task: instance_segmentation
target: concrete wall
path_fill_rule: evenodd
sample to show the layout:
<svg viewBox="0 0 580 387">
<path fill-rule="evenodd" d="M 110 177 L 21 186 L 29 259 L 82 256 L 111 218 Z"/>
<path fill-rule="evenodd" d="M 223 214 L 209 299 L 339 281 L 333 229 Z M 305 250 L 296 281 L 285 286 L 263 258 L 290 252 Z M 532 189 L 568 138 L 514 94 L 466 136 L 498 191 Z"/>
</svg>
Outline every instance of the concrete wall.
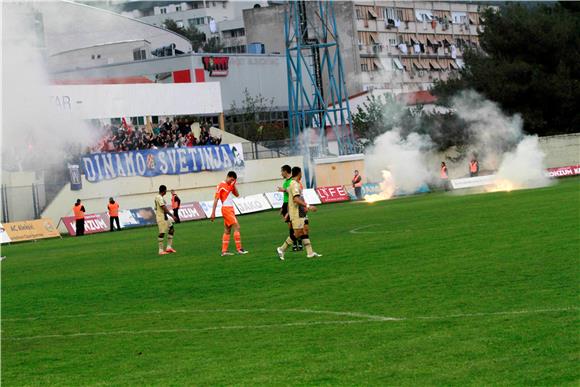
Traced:
<svg viewBox="0 0 580 387">
<path fill-rule="evenodd" d="M 212 200 L 216 185 L 225 178 L 226 170 L 216 172 L 205 172 L 177 175 L 162 175 L 150 178 L 140 177 L 123 178 L 95 183 L 88 183 L 83 175 L 83 189 L 79 191 L 71 191 L 69 185 L 65 186 L 43 213 L 41 217 L 50 218 L 57 224 L 61 217 L 72 215 L 72 207 L 77 197 L 82 200 L 88 213 L 105 212 L 108 198 L 112 196 L 118 201 L 121 207 L 127 209 L 153 206 L 153 200 L 160 184 L 164 184 L 170 189 L 175 189 L 183 202 Z M 238 188 L 241 196 L 274 191 L 281 184 L 280 167 L 285 164 L 296 166 L 302 166 L 302 156 L 295 157 L 252 160 L 246 161 L 246 166 L 242 176 L 238 180 Z M 65 232 L 61 224 L 60 231 Z"/>
<path fill-rule="evenodd" d="M 38 178 L 35 172 L 7 172 L 3 171 L 1 180 L 6 189 L 2 194 L 6 193 L 5 201 L 6 199 L 7 208 L 5 209 L 3 207 L 4 200 L 0 201 L 0 213 L 4 219 L 4 211 L 6 209 L 9 221 L 29 220 L 35 218 L 33 202 L 34 193 L 33 192 L 33 185 L 36 184 L 37 186 L 38 201 L 40 205 L 44 205 L 46 200 L 43 180 Z"/>
<path fill-rule="evenodd" d="M 285 34 L 284 30 L 285 18 L 285 12 L 289 9 L 288 5 L 263 8 L 244 10 L 244 23 L 246 27 L 246 38 L 248 42 L 260 42 L 265 44 L 266 53 L 280 52 L 285 54 Z M 333 2 L 337 25 L 341 55 L 348 94 L 352 95 L 361 90 L 360 78 L 356 76 L 356 72 L 360 72 L 360 64 L 358 58 L 358 48 L 356 43 L 355 34 L 354 6 L 352 2 L 342 1 Z M 317 23 L 317 2 L 307 2 L 307 11 L 310 22 L 320 29 L 320 23 Z M 328 78 L 324 77 L 323 82 L 325 90 L 329 90 Z M 334 55 L 334 49 L 329 54 Z M 331 93 L 327 91 L 327 96 Z"/>
<path fill-rule="evenodd" d="M 333 158 L 317 160 L 315 162 L 315 168 L 316 186 L 329 186 L 342 185 L 351 186 L 354 174 L 354 170 L 358 170 L 361 174 L 363 178 L 363 183 L 368 182 L 364 174 L 364 155 L 356 155 L 342 156 Z"/>
<path fill-rule="evenodd" d="M 576 133 L 572 134 L 544 137 L 539 137 L 539 145 L 546 155 L 545 161 L 548 168 L 560 167 L 580 164 L 580 133 Z"/>
<path fill-rule="evenodd" d="M 147 59 L 151 57 L 151 47 L 149 42 L 144 40 L 138 40 L 88 47 L 71 50 L 56 54 L 48 58 L 48 66 L 55 71 L 60 71 L 70 69 L 72 63 L 79 68 L 83 68 L 109 64 L 129 62 L 134 60 L 134 50 L 144 50 Z"/>
</svg>

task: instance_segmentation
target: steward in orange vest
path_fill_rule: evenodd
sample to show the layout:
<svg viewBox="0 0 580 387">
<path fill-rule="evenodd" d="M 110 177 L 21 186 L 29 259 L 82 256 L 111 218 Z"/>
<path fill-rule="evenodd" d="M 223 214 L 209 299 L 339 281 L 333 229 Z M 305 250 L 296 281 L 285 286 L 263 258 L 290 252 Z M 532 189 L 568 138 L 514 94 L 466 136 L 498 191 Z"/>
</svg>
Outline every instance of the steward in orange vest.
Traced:
<svg viewBox="0 0 580 387">
<path fill-rule="evenodd" d="M 470 162 L 470 167 L 469 165 L 470 172 L 470 176 L 473 177 L 478 176 L 479 169 L 479 165 L 477 160 L 476 159 L 472 159 Z"/>
<path fill-rule="evenodd" d="M 174 190 L 171 190 L 171 204 L 174 217 L 176 223 L 180 223 L 179 212 L 180 205 L 181 201 L 179 197 L 176 194 Z"/>
<path fill-rule="evenodd" d="M 73 207 L 73 212 L 75 217 L 76 229 L 76 236 L 80 236 L 84 235 L 85 229 L 85 209 L 83 205 L 82 206 L 81 201 L 82 200 L 78 199 L 77 200 Z"/>
<path fill-rule="evenodd" d="M 359 201 L 362 199 L 362 184 L 363 186 L 362 180 L 362 176 L 360 175 L 358 170 L 354 170 L 354 176 L 352 180 L 352 184 L 355 191 L 355 195 Z"/>
<path fill-rule="evenodd" d="M 114 223 L 116 223 L 116 227 L 119 232 L 121 230 L 120 226 L 119 215 L 118 217 L 119 208 L 119 204 L 111 197 L 110 196 L 109 201 L 109 202 L 107 206 L 108 213 L 110 218 L 110 232 L 114 231 Z"/>
</svg>

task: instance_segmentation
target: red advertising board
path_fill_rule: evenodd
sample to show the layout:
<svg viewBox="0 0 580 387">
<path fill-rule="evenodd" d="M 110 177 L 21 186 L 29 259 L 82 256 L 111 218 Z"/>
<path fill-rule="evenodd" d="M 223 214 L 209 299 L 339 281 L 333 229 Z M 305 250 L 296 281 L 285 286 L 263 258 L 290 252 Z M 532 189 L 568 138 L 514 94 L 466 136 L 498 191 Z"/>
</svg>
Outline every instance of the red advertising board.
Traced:
<svg viewBox="0 0 580 387">
<path fill-rule="evenodd" d="M 320 198 L 323 203 L 328 203 L 346 201 L 350 200 L 348 193 L 344 187 L 345 186 L 331 186 L 327 187 L 320 187 L 316 188 L 316 192 Z"/>
<path fill-rule="evenodd" d="M 559 177 L 564 177 L 571 176 L 580 175 L 580 165 L 573 165 L 575 166 L 570 166 L 554 168 L 548 168 L 547 171 L 549 176 L 552 177 L 558 178 Z"/>
<path fill-rule="evenodd" d="M 109 231 L 109 216 L 105 213 L 98 213 L 96 214 L 89 214 L 85 215 L 85 234 L 89 234 L 102 232 Z M 76 235 L 76 222 L 74 216 L 60 218 L 67 229 L 70 235 Z"/>
<path fill-rule="evenodd" d="M 187 203 L 181 204 L 179 211 L 179 216 L 181 221 L 187 221 L 205 219 L 206 216 L 202 207 L 198 202 L 193 202 L 191 203 Z"/>
</svg>

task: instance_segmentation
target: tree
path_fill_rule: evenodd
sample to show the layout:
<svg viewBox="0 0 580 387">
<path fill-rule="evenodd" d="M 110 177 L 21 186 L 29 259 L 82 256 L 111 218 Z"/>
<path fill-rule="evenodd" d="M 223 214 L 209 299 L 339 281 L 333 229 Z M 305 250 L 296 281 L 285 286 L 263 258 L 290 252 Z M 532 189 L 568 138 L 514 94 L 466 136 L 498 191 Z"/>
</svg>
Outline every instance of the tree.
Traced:
<svg viewBox="0 0 580 387">
<path fill-rule="evenodd" d="M 359 137 L 369 140 L 368 145 L 372 144 L 377 137 L 386 132 L 394 129 L 398 130 L 404 139 L 411 133 L 416 133 L 424 135 L 428 135 L 437 150 L 444 150 L 454 146 L 462 146 L 469 143 L 470 137 L 467 124 L 452 111 L 442 112 L 428 112 L 424 110 L 422 105 L 410 108 L 397 101 L 393 95 L 389 94 L 375 96 L 371 94 L 362 105 L 357 107 L 357 111 L 352 116 L 354 130 Z"/>
<path fill-rule="evenodd" d="M 387 94 L 375 96 L 372 93 L 362 105 L 357 107 L 357 111 L 352 115 L 353 129 L 358 136 L 372 141 L 381 134 L 392 129 L 400 124 L 402 115 L 409 113 L 404 106 L 396 101 L 393 95 Z"/>
<path fill-rule="evenodd" d="M 509 114 L 520 113 L 524 120 L 524 130 L 529 133 L 543 135 L 577 132 L 580 127 L 580 114 L 577 108 L 580 104 L 580 24 L 580 16 L 577 5 L 565 3 L 561 4 L 526 6 L 516 3 L 511 3 L 497 11 L 488 8 L 484 13 L 485 31 L 480 35 L 481 51 L 471 50 L 464 55 L 465 67 L 460 73 L 461 78 L 436 83 L 433 92 L 442 103 L 447 103 L 452 95 L 463 89 L 474 89 L 489 99 L 495 101 Z"/>
<path fill-rule="evenodd" d="M 274 110 L 274 98 L 267 98 L 259 94 L 255 96 L 251 96 L 247 88 L 244 88 L 244 97 L 239 107 L 234 101 L 231 105 L 229 117 L 231 127 L 231 131 L 242 136 L 252 141 L 262 141 L 268 139 L 279 139 L 284 138 L 284 127 L 279 123 L 269 121 L 265 116 Z"/>
<path fill-rule="evenodd" d="M 220 41 L 218 37 L 213 37 L 207 40 L 205 33 L 201 32 L 194 26 L 190 26 L 187 28 L 179 27 L 173 19 L 166 19 L 164 22 L 165 28 L 178 34 L 181 35 L 190 41 L 193 50 L 197 52 L 201 51 L 209 53 L 218 53 L 222 51 L 224 46 Z"/>
</svg>

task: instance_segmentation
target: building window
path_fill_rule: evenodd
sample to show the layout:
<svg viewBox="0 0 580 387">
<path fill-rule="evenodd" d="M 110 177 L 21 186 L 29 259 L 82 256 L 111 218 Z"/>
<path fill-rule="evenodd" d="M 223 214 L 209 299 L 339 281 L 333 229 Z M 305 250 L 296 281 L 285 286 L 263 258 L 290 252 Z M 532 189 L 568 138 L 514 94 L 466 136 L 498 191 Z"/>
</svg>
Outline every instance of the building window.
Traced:
<svg viewBox="0 0 580 387">
<path fill-rule="evenodd" d="M 167 9 L 165 8 L 160 8 L 160 12 L 161 14 L 165 14 L 167 13 Z"/>
<path fill-rule="evenodd" d="M 361 63 L 361 71 L 363 72 L 367 72 L 369 71 L 368 64 L 366 63 Z"/>
<path fill-rule="evenodd" d="M 397 46 L 397 39 L 393 38 L 389 38 L 389 45 L 392 46 Z"/>
<path fill-rule="evenodd" d="M 356 10 L 356 16 L 358 20 L 363 19 L 364 19 L 363 14 L 364 14 L 363 10 L 359 7 L 357 5 Z"/>
<path fill-rule="evenodd" d="M 133 51 L 133 55 L 134 61 L 145 60 L 146 58 L 146 53 L 145 49 L 134 49 Z"/>
<path fill-rule="evenodd" d="M 226 38 L 241 37 L 245 36 L 245 29 L 243 28 L 239 28 L 237 29 L 227 30 L 223 31 L 223 37 Z"/>
<path fill-rule="evenodd" d="M 204 17 L 200 17 L 196 18 L 188 19 L 188 22 L 190 26 L 195 26 L 202 25 L 206 24 L 206 18 Z"/>
<path fill-rule="evenodd" d="M 176 6 L 176 8 L 175 12 L 180 12 L 181 10 L 181 6 Z"/>
<path fill-rule="evenodd" d="M 97 54 L 96 58 L 99 59 L 101 58 L 101 55 L 99 54 Z"/>
</svg>

